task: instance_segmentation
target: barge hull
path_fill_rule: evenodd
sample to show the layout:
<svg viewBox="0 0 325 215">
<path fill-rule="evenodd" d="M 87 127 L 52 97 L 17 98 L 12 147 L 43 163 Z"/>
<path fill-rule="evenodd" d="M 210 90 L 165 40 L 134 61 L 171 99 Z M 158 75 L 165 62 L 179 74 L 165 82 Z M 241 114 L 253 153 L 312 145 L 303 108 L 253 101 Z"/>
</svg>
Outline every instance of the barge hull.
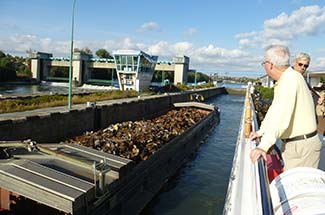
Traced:
<svg viewBox="0 0 325 215">
<path fill-rule="evenodd" d="M 118 186 L 108 195 L 104 197 L 92 213 L 93 214 L 139 214 L 149 202 L 159 191 L 162 187 L 188 159 L 194 153 L 201 143 L 202 139 L 213 126 L 219 122 L 219 113 L 216 109 L 195 125 L 186 131 L 181 135 L 176 137 L 153 155 L 146 161 L 141 163 L 135 167 L 134 171 L 121 181 L 120 179 Z M 205 106 L 196 102 L 197 107 L 203 107 Z"/>
<path fill-rule="evenodd" d="M 36 149 L 30 149 L 29 143 L 1 143 L 1 147 L 12 146 L 15 159 L 9 158 L 0 161 L 0 176 L 1 180 L 0 187 L 8 191 L 30 199 L 58 210 L 59 213 L 80 214 L 139 214 L 165 184 L 189 158 L 199 146 L 202 139 L 211 128 L 219 122 L 219 111 L 214 106 L 193 102 L 176 104 L 174 108 L 195 107 L 206 114 L 201 120 L 181 134 L 175 137 L 152 155 L 146 160 L 140 162 L 136 165 L 130 160 L 101 152 L 84 146 L 73 146 L 66 144 L 37 144 Z M 91 164 L 106 164 L 110 167 L 103 170 L 96 169 L 96 165 L 92 168 Z"/>
</svg>

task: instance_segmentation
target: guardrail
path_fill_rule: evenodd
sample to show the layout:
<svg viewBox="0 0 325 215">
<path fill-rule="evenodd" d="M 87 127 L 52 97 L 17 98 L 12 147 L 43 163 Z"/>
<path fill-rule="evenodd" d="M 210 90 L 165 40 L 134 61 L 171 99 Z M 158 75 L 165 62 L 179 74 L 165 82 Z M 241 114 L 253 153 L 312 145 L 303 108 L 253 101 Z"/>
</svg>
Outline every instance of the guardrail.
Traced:
<svg viewBox="0 0 325 215">
<path fill-rule="evenodd" d="M 271 197 L 269 187 L 269 180 L 267 174 L 265 160 L 261 158 L 258 161 L 258 170 L 260 190 L 261 194 L 261 198 L 262 210 L 264 215 L 272 215 L 274 214 Z M 257 121 L 256 113 L 250 91 L 251 86 L 248 86 L 247 89 L 245 103 L 246 108 L 245 117 L 245 137 L 248 138 L 251 131 L 257 131 L 259 128 Z M 256 145 L 260 144 L 258 143 L 260 142 L 256 141 Z"/>
<path fill-rule="evenodd" d="M 249 155 L 252 149 L 256 147 L 257 142 L 249 140 L 249 136 L 252 131 L 256 131 L 258 127 L 257 119 L 255 110 L 251 96 L 251 86 L 248 85 L 246 92 L 245 102 L 238 134 L 237 142 L 232 166 L 231 174 L 229 180 L 228 189 L 223 212 L 224 215 L 251 214 L 273 215 L 274 213 L 271 201 L 271 195 L 270 197 L 268 178 L 265 163 L 263 159 L 261 159 L 257 162 L 253 164 Z"/>
</svg>

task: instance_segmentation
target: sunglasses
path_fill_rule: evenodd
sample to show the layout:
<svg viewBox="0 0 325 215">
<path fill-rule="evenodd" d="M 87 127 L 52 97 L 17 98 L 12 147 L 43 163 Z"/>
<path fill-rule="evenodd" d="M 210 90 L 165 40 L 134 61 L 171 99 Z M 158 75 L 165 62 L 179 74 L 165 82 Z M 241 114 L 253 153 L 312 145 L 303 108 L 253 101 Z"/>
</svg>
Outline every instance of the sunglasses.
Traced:
<svg viewBox="0 0 325 215">
<path fill-rule="evenodd" d="M 304 68 L 308 68 L 309 64 L 298 63 L 298 66 L 302 67 L 303 65 Z"/>
</svg>

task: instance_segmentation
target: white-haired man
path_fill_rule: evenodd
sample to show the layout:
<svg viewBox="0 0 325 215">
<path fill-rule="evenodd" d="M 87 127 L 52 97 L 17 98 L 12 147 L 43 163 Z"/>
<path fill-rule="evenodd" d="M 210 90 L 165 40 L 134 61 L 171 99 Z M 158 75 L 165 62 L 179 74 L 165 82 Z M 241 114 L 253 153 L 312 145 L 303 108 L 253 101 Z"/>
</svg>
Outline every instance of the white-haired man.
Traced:
<svg viewBox="0 0 325 215">
<path fill-rule="evenodd" d="M 301 52 L 296 55 L 293 67 L 294 69 L 295 70 L 301 73 L 302 74 L 304 74 L 309 66 L 310 62 L 310 56 L 306 53 Z"/>
<path fill-rule="evenodd" d="M 284 169 L 287 170 L 296 167 L 304 166 L 317 168 L 320 158 L 321 142 L 317 133 L 317 129 L 314 106 L 313 100 L 309 89 L 302 75 L 290 67 L 290 54 L 287 47 L 279 45 L 272 45 L 266 48 L 263 64 L 265 70 L 272 79 L 277 81 L 274 92 L 274 98 L 271 105 L 259 130 L 250 134 L 250 139 L 255 139 L 261 136 L 260 144 L 250 152 L 251 161 L 255 162 L 261 157 L 266 158 L 266 154 L 272 145 L 274 145 L 277 139 L 283 140 L 282 154 L 284 165 Z"/>
</svg>

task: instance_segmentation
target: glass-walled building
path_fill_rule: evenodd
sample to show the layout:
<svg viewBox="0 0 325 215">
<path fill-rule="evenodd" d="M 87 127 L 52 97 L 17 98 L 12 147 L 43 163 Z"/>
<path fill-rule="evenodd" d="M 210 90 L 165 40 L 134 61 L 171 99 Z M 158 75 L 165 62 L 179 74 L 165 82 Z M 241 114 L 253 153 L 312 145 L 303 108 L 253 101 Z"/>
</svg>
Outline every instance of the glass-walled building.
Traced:
<svg viewBox="0 0 325 215">
<path fill-rule="evenodd" d="M 153 56 L 149 55 L 142 51 L 132 50 L 118 50 L 113 52 L 115 63 L 119 84 L 121 90 L 133 90 L 140 91 L 145 89 L 149 87 L 151 82 L 152 77 L 154 72 L 155 66 L 157 62 L 158 56 Z"/>
</svg>

